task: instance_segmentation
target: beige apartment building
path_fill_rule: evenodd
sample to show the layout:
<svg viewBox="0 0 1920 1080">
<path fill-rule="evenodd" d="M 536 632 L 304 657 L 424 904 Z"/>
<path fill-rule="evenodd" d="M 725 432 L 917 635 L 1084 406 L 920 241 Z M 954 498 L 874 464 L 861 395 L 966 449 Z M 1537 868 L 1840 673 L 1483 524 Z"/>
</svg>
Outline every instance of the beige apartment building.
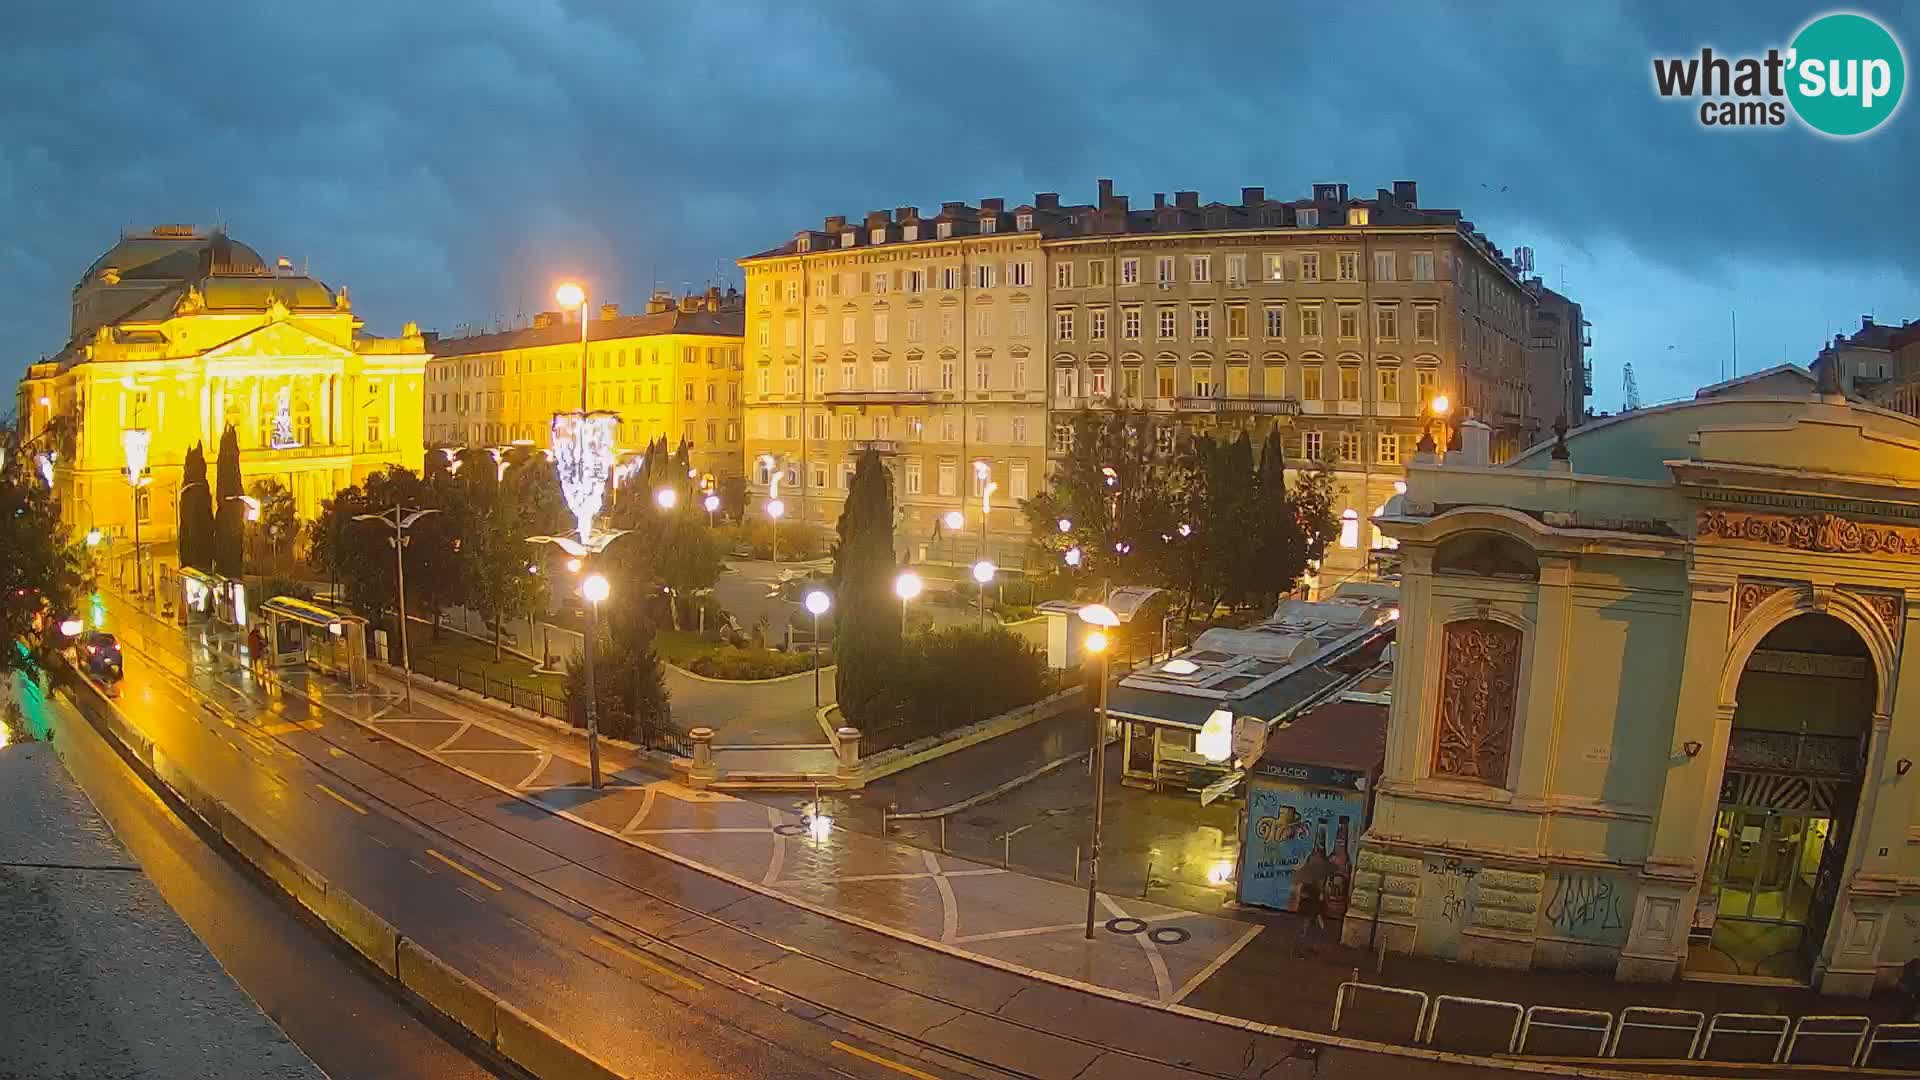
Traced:
<svg viewBox="0 0 1920 1080">
<path fill-rule="evenodd" d="M 910 556 L 938 561 L 971 559 L 978 546 L 979 500 L 972 462 L 985 461 L 998 493 L 986 528 L 988 555 L 1002 565 L 1022 565 L 1027 529 L 1013 504 L 1040 489 L 1048 457 L 1065 449 L 1073 410 L 1124 405 L 1162 413 L 1195 431 L 1282 430 L 1290 462 L 1323 457 L 1336 469 L 1348 527 L 1322 567 L 1321 588 L 1368 573 L 1386 539 L 1365 523 L 1395 492 L 1423 427 L 1423 411 L 1443 395 L 1450 412 L 1435 428 L 1443 447 L 1451 424 L 1473 417 L 1489 425 L 1495 462 L 1526 446 L 1530 398 L 1526 330 L 1532 296 L 1511 262 L 1455 210 L 1424 210 L 1410 181 L 1355 199 L 1344 184 L 1315 184 L 1310 198 L 1278 201 L 1247 187 L 1237 204 L 1207 203 L 1189 191 L 1136 210 L 1103 179 L 1094 204 L 1067 205 L 1048 192 L 1023 205 L 947 203 L 929 220 L 912 207 L 870 213 L 859 223 L 835 216 L 779 249 L 747 258 L 748 456 L 780 463 L 810 522 L 832 523 L 854 455 L 877 444 L 895 465 Z M 937 521 L 952 508 L 967 514 L 968 541 L 957 545 Z M 748 479 L 764 495 L 764 463 Z"/>
<path fill-rule="evenodd" d="M 713 290 L 680 298 L 656 295 L 642 315 L 623 315 L 615 304 L 602 305 L 588 326 L 587 408 L 619 413 L 619 447 L 635 451 L 663 435 L 672 444 L 689 443 L 692 466 L 717 478 L 741 475 L 743 406 L 741 338 L 745 303 L 737 293 Z M 497 446 L 518 442 L 548 446 L 552 414 L 581 408 L 581 330 L 578 312 L 546 312 L 522 329 L 433 340 L 426 369 L 425 432 L 428 446 Z"/>
</svg>

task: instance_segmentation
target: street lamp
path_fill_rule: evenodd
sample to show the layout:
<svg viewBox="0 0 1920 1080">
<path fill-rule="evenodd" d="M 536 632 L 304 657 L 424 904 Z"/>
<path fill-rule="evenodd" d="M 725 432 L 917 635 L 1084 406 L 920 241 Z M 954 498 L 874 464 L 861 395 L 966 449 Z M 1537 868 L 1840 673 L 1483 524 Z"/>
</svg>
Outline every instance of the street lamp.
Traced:
<svg viewBox="0 0 1920 1080">
<path fill-rule="evenodd" d="M 992 582 L 997 571 L 995 564 L 985 559 L 981 559 L 974 564 L 971 569 L 972 576 L 978 587 L 979 624 L 983 629 L 985 612 L 984 603 L 985 587 Z"/>
<path fill-rule="evenodd" d="M 709 515 L 710 529 L 714 523 L 714 516 L 721 504 L 719 496 L 713 493 L 709 493 L 704 497 L 702 505 Z"/>
<path fill-rule="evenodd" d="M 587 630 L 583 653 L 583 671 L 585 682 L 585 713 L 588 723 L 588 733 L 591 786 L 597 790 L 602 787 L 597 722 L 597 685 L 594 680 L 593 656 L 597 649 L 597 614 L 599 606 L 610 594 L 610 585 L 605 576 L 597 572 L 587 576 L 581 583 L 580 593 L 587 602 Z"/>
<path fill-rule="evenodd" d="M 1093 939 L 1097 885 L 1098 865 L 1101 851 L 1105 772 L 1109 664 L 1108 653 L 1109 640 L 1107 631 L 1119 625 L 1118 616 L 1105 604 L 1090 604 L 1081 608 L 1078 613 L 1080 620 L 1095 628 L 1086 637 L 1086 648 L 1099 657 L 1099 690 L 1092 755 L 1093 786 L 1094 790 L 1090 846 L 1091 858 L 1089 868 L 1085 936 L 1089 940 Z"/>
<path fill-rule="evenodd" d="M 655 497 L 656 504 L 662 511 L 669 511 L 675 508 L 677 504 L 677 492 L 672 487 L 663 487 L 656 492 Z"/>
<path fill-rule="evenodd" d="M 903 633 L 906 629 L 907 613 L 907 604 L 921 593 L 923 588 L 922 579 L 915 573 L 908 571 L 897 575 L 894 585 L 894 590 L 901 603 Z"/>
<path fill-rule="evenodd" d="M 381 513 L 355 515 L 354 521 L 376 521 L 392 525 L 395 533 L 391 541 L 396 554 L 396 589 L 398 634 L 402 662 L 405 707 L 408 712 L 412 711 L 410 652 L 408 648 L 407 617 L 405 606 L 403 550 L 408 541 L 407 530 L 423 517 L 440 512 L 437 508 L 410 509 L 397 505 Z"/>
<path fill-rule="evenodd" d="M 140 428 L 123 429 L 122 440 L 126 474 L 132 493 L 132 526 L 135 566 L 135 597 L 144 597 L 144 584 L 140 535 L 140 488 L 150 480 L 145 475 L 150 444 L 150 431 Z"/>
<path fill-rule="evenodd" d="M 768 497 L 764 507 L 770 522 L 772 538 L 771 543 L 772 560 L 775 565 L 776 575 L 779 561 L 778 541 L 779 537 L 779 523 L 785 512 L 785 507 L 779 496 L 779 488 L 782 476 L 778 461 L 772 454 L 763 454 L 759 460 L 761 465 L 767 470 Z"/>
<path fill-rule="evenodd" d="M 821 703 L 820 667 L 819 662 L 819 635 L 820 617 L 831 607 L 831 599 L 825 591 L 813 590 L 806 594 L 804 601 L 805 607 L 813 615 L 813 636 L 812 645 L 814 676 L 814 703 L 817 710 Z"/>
</svg>

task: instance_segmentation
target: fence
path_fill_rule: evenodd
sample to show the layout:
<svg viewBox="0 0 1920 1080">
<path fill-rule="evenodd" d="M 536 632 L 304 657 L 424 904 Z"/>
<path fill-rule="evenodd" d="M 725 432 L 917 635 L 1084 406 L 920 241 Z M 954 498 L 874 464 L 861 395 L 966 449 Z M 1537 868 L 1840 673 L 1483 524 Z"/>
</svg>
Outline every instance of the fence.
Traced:
<svg viewBox="0 0 1920 1080">
<path fill-rule="evenodd" d="M 1869 1016 L 1799 1016 L 1739 1013 L 1706 1014 L 1690 1010 L 1629 1006 L 1618 1013 L 1538 1005 L 1526 1009 L 1516 1003 L 1443 995 L 1433 997 L 1414 989 L 1348 981 L 1336 991 L 1331 1030 L 1365 1028 L 1356 1034 L 1383 1041 L 1476 1053 L 1516 1053 L 1522 1057 L 1690 1060 L 1788 1066 L 1911 1069 L 1920 1064 L 1920 1023 L 1875 1023 Z"/>
<path fill-rule="evenodd" d="M 483 668 L 469 667 L 428 656 L 415 658 L 414 673 L 453 686 L 577 727 L 572 715 L 570 695 L 549 693 L 542 685 L 529 681 L 519 681 L 490 674 Z M 646 749 L 686 756 L 691 756 L 691 748 L 684 734 L 670 725 L 640 724 L 629 734 L 622 737 Z"/>
</svg>

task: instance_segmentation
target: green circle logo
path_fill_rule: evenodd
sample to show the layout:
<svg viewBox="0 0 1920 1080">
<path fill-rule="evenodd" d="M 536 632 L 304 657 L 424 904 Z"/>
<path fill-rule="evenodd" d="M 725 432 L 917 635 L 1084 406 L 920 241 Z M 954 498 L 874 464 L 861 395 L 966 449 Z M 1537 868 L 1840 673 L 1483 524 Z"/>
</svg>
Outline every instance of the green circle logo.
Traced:
<svg viewBox="0 0 1920 1080">
<path fill-rule="evenodd" d="M 1836 13 L 1818 17 L 1799 32 L 1791 43 L 1788 95 L 1796 114 L 1809 126 L 1832 137 L 1853 137 L 1872 131 L 1894 115 L 1904 91 L 1905 63 L 1900 45 L 1888 30 L 1872 18 L 1852 13 Z"/>
</svg>

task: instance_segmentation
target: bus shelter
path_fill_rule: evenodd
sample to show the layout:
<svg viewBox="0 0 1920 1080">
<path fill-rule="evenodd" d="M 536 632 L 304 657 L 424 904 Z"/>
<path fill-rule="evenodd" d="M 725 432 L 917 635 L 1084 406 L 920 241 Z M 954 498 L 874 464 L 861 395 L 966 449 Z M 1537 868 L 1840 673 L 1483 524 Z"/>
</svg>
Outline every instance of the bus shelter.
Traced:
<svg viewBox="0 0 1920 1080">
<path fill-rule="evenodd" d="M 282 595 L 269 600 L 259 607 L 256 614 L 267 622 L 268 663 L 276 669 L 303 667 L 344 680 L 349 686 L 358 687 L 367 684 L 369 674 L 365 640 L 366 622 L 362 618 L 333 611 L 318 604 Z"/>
</svg>

